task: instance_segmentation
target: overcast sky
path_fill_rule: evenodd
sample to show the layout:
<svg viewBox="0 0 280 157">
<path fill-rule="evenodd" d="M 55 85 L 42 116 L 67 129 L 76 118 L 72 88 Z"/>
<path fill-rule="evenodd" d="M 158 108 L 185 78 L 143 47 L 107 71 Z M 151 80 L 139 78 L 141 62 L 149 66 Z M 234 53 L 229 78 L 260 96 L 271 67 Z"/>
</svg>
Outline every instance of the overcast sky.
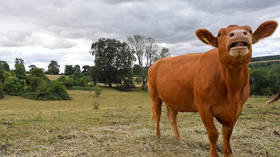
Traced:
<svg viewBox="0 0 280 157">
<path fill-rule="evenodd" d="M 94 63 L 93 58 L 89 52 L 91 43 L 99 38 L 115 38 L 125 42 L 127 35 L 140 34 L 154 38 L 160 45 L 169 48 L 172 55 L 179 55 L 185 53 L 201 52 L 211 48 L 198 40 L 195 35 L 195 31 L 199 28 L 207 28 L 216 35 L 219 28 L 225 27 L 231 24 L 248 25 L 254 30 L 258 25 L 267 20 L 275 20 L 280 23 L 280 0 L 247 0 L 243 1 L 227 0 L 157 0 L 0 0 L 0 60 L 6 60 L 12 68 L 16 57 L 24 59 L 26 68 L 31 64 L 47 69 L 50 60 L 55 60 L 60 64 L 62 73 L 66 64 L 92 65 Z M 280 27 L 276 32 L 270 37 L 254 45 L 253 50 L 253 56 L 273 55 L 280 54 Z"/>
</svg>

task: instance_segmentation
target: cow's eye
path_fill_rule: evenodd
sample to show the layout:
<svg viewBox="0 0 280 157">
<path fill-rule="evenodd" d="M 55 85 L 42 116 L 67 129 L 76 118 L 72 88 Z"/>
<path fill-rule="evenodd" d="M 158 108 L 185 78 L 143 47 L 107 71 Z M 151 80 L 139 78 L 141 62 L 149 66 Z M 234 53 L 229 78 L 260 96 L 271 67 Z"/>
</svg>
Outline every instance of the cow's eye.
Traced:
<svg viewBox="0 0 280 157">
<path fill-rule="evenodd" d="M 218 37 L 222 36 L 221 35 L 221 33 L 218 33 Z"/>
<path fill-rule="evenodd" d="M 252 34 L 252 30 L 249 30 L 249 33 Z"/>
</svg>

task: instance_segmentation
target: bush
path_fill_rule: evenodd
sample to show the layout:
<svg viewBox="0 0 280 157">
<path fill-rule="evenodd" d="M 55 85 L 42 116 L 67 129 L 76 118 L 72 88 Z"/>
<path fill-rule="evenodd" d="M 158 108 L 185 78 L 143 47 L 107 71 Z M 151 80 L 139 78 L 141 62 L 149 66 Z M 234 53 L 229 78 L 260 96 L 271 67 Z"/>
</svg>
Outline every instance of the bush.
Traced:
<svg viewBox="0 0 280 157">
<path fill-rule="evenodd" d="M 1 81 L 0 82 L 0 99 L 4 98 L 5 94 L 4 91 L 4 87 Z"/>
<path fill-rule="evenodd" d="M 51 82 L 50 93 L 54 96 L 56 96 L 56 98 L 59 98 L 55 100 L 69 100 L 70 98 L 67 92 L 65 86 L 60 82 L 55 80 Z"/>
<path fill-rule="evenodd" d="M 49 80 L 45 74 L 42 69 L 36 67 L 32 69 L 30 73 L 30 74 L 35 76 L 38 77 L 48 80 Z"/>
<path fill-rule="evenodd" d="M 4 79 L 4 70 L 1 66 L 0 69 L 0 82 L 4 81 L 5 77 Z"/>
<path fill-rule="evenodd" d="M 95 86 L 93 89 L 97 97 L 98 96 L 99 97 L 100 96 L 102 92 L 102 88 L 98 86 Z"/>
<path fill-rule="evenodd" d="M 31 99 L 42 100 L 70 100 L 70 96 L 68 94 L 66 90 L 66 87 L 60 82 L 55 80 L 50 82 L 43 80 L 37 88 L 38 89 L 34 92 L 35 91 L 30 92 L 26 92 L 23 96 L 23 97 Z"/>
<path fill-rule="evenodd" d="M 29 75 L 27 78 L 26 82 L 27 84 L 30 88 L 28 88 L 29 90 L 27 91 L 36 91 L 37 88 L 43 80 L 43 79 L 34 75 Z"/>
<path fill-rule="evenodd" d="M 61 82 L 61 83 L 67 87 L 69 90 L 73 85 L 73 79 L 65 76 L 62 76 L 58 78 L 57 81 Z"/>
<path fill-rule="evenodd" d="M 4 82 L 4 90 L 6 94 L 10 95 L 19 96 L 23 94 L 24 88 L 24 87 L 21 82 L 18 78 L 13 76 L 10 76 L 6 78 Z"/>
</svg>

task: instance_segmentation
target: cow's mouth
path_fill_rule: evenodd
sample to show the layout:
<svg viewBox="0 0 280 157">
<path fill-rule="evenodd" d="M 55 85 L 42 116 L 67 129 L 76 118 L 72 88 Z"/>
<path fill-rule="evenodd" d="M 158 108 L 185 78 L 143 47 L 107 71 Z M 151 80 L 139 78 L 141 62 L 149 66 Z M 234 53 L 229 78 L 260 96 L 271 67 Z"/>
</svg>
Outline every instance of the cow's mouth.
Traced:
<svg viewBox="0 0 280 157">
<path fill-rule="evenodd" d="M 232 42 L 230 45 L 229 50 L 229 54 L 234 57 L 243 56 L 247 55 L 249 51 L 250 47 L 250 44 L 248 42 L 242 41 L 238 41 L 236 42 Z"/>
<path fill-rule="evenodd" d="M 242 42 L 238 41 L 240 42 L 235 42 L 231 43 L 230 48 L 230 49 L 235 48 L 233 49 L 238 48 L 249 48 L 249 44 L 246 42 Z"/>
</svg>

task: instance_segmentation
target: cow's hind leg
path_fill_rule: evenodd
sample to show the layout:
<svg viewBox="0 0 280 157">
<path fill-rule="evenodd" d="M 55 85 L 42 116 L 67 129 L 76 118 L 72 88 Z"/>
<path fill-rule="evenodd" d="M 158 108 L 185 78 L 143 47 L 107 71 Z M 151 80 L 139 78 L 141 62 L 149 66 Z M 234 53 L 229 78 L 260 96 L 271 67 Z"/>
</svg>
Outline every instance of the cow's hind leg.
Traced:
<svg viewBox="0 0 280 157">
<path fill-rule="evenodd" d="M 167 115 L 171 125 L 173 131 L 173 135 L 175 139 L 180 140 L 182 140 L 181 136 L 180 136 L 177 124 L 177 116 L 178 112 L 173 110 L 173 109 L 167 106 Z"/>
<path fill-rule="evenodd" d="M 152 117 L 151 121 L 154 120 L 156 120 L 156 136 L 159 137 L 161 136 L 160 131 L 160 126 L 159 122 L 160 124 L 161 111 L 162 101 L 161 99 L 157 97 L 153 97 L 152 100 L 153 104 L 152 109 Z"/>
</svg>

